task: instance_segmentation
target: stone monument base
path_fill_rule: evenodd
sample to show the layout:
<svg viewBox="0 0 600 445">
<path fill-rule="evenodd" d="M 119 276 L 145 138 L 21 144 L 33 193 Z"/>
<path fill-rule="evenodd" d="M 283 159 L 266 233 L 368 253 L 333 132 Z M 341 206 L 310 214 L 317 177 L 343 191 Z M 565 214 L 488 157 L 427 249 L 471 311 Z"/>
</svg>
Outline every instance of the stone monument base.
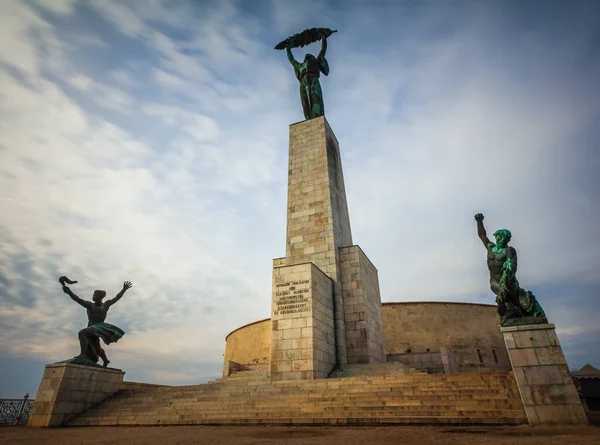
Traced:
<svg viewBox="0 0 600 445">
<path fill-rule="evenodd" d="M 80 355 L 74 357 L 70 359 L 55 363 L 58 364 L 73 364 L 94 367 L 98 367 L 103 368 L 105 367 L 95 362 L 86 356 Z"/>
<path fill-rule="evenodd" d="M 528 317 L 510 318 L 504 321 L 501 327 L 508 327 L 528 325 L 546 324 L 547 326 L 548 322 L 545 317 L 541 317 L 527 316 Z"/>
<path fill-rule="evenodd" d="M 35 400 L 28 422 L 28 426 L 43 427 L 56 427 L 63 424 L 74 416 L 85 411 L 94 405 L 103 401 L 118 391 L 124 378 L 125 372 L 117 369 L 94 366 L 86 366 L 68 363 L 47 364 Z"/>
<path fill-rule="evenodd" d="M 335 340 L 332 293 L 332 280 L 312 263 L 275 267 L 273 273 L 272 332 L 271 347 L 271 379 L 275 381 L 280 380 L 298 380 L 326 378 L 335 365 Z"/>
<path fill-rule="evenodd" d="M 528 419 L 530 425 L 587 424 L 587 419 L 581 403 L 555 332 L 555 327 L 552 323 L 531 325 L 507 327 L 501 328 L 515 377 Z"/>
</svg>

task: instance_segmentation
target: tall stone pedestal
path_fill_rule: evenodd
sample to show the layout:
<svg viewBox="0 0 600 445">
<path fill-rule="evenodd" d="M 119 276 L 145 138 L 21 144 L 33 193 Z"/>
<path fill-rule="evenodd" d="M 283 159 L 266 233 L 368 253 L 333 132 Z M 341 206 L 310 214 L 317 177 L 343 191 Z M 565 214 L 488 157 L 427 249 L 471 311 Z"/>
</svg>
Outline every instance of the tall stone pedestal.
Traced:
<svg viewBox="0 0 600 445">
<path fill-rule="evenodd" d="M 28 426 L 45 427 L 56 427 L 61 425 L 72 417 L 85 411 L 95 404 L 99 403 L 111 396 L 118 391 L 123 380 L 125 372 L 116 369 L 87 366 L 63 363 L 46 365 L 44 374 L 42 378 L 28 422 Z"/>
<path fill-rule="evenodd" d="M 272 379 L 323 378 L 337 365 L 385 361 L 385 344 L 377 270 L 358 247 L 353 245 L 338 141 L 324 116 L 290 125 L 286 257 L 274 260 L 272 321 L 273 325 L 271 367 Z M 306 337 L 294 337 L 299 333 L 294 329 L 305 329 L 308 336 L 308 328 L 312 329 L 313 346 L 307 347 Z M 292 310 L 297 304 L 298 312 L 282 312 L 279 307 L 290 306 L 286 311 Z"/>
<path fill-rule="evenodd" d="M 577 424 L 587 424 L 587 419 L 555 332 L 555 326 L 551 324 L 529 325 L 501 328 L 515 377 L 530 425 Z"/>
</svg>

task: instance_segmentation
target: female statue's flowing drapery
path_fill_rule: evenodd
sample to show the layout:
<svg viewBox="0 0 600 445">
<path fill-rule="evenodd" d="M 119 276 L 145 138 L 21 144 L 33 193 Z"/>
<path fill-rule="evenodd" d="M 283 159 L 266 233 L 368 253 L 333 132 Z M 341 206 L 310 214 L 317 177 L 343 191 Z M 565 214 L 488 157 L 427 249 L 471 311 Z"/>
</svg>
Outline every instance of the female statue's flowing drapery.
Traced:
<svg viewBox="0 0 600 445">
<path fill-rule="evenodd" d="M 294 69 L 295 74 L 300 83 L 300 96 L 305 118 L 310 119 L 324 115 L 324 108 L 323 97 L 319 79 L 321 72 L 325 75 L 329 75 L 329 67 L 325 56 L 327 45 L 327 41 L 324 37 L 322 40 L 322 49 L 317 57 L 310 54 L 306 55 L 304 60 L 301 64 L 295 60 L 292 54 L 290 47 L 286 47 L 288 58 Z"/>
</svg>

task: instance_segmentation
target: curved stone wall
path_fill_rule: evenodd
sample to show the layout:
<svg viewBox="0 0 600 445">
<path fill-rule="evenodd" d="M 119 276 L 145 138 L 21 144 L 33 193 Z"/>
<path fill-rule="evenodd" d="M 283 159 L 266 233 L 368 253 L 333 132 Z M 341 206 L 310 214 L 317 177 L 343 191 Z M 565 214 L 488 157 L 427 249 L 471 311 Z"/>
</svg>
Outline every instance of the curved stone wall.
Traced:
<svg viewBox="0 0 600 445">
<path fill-rule="evenodd" d="M 440 347 L 465 346 L 480 343 L 492 345 L 503 344 L 503 339 L 498 327 L 499 321 L 495 305 L 439 302 L 403 302 L 399 303 L 382 303 L 386 340 L 387 354 L 409 352 L 439 351 Z"/>
<path fill-rule="evenodd" d="M 451 355 L 451 359 L 455 360 L 455 371 L 510 369 L 509 361 L 502 335 L 499 328 L 499 319 L 495 305 L 442 302 L 403 302 L 399 303 L 382 303 L 388 361 L 393 354 L 398 357 L 408 354 L 421 354 L 444 351 Z"/>
<path fill-rule="evenodd" d="M 429 368 L 428 360 L 432 360 L 431 366 L 443 364 L 446 371 L 456 372 L 482 370 L 510 369 L 508 357 L 501 333 L 498 326 L 499 320 L 495 305 L 441 302 L 401 302 L 382 304 L 385 338 L 388 360 L 401 361 L 419 368 Z M 226 348 L 224 358 L 224 375 L 228 375 L 229 363 L 254 366 L 270 362 L 271 319 L 265 319 L 241 327 L 230 333 L 226 338 Z"/>
<path fill-rule="evenodd" d="M 271 323 L 271 319 L 269 318 L 245 325 L 231 332 L 226 338 L 226 345 L 224 357 L 224 366 L 223 375 L 225 376 L 229 374 L 228 370 L 230 366 L 228 362 L 232 362 L 243 365 L 249 365 L 266 364 L 270 363 Z"/>
</svg>

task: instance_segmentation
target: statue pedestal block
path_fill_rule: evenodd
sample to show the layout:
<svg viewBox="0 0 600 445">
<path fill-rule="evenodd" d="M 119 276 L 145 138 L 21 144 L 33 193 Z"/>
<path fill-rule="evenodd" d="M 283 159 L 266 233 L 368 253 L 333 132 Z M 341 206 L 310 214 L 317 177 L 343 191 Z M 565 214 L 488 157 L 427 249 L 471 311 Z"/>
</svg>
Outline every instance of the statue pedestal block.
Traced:
<svg viewBox="0 0 600 445">
<path fill-rule="evenodd" d="M 552 323 L 520 326 L 505 327 L 501 329 L 515 377 L 530 425 L 587 424 L 587 419 L 581 403 L 555 332 L 555 327 Z"/>
<path fill-rule="evenodd" d="M 378 275 L 377 270 L 358 245 L 339 248 L 340 254 L 341 284 L 344 307 L 347 353 L 348 363 L 363 363 L 386 362 L 385 338 Z"/>
<path fill-rule="evenodd" d="M 275 267 L 273 273 L 271 360 L 271 380 L 297 380 L 326 378 L 335 365 L 335 338 L 332 293 L 332 280 L 311 262 L 289 266 Z"/>
<path fill-rule="evenodd" d="M 125 372 L 117 369 L 86 366 L 67 363 L 47 364 L 42 378 L 28 422 L 28 426 L 43 427 L 58 427 L 74 416 L 87 410 L 92 406 L 105 400 L 118 391 L 124 378 Z"/>
</svg>

